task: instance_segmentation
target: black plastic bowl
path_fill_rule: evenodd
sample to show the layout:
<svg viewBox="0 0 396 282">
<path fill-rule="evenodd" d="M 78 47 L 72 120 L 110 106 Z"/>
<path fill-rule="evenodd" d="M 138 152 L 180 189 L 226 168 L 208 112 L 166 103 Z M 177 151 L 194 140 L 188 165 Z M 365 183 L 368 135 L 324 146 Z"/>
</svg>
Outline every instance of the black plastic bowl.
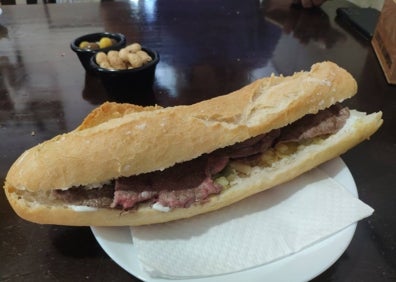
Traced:
<svg viewBox="0 0 396 282">
<path fill-rule="evenodd" d="M 91 57 L 91 67 L 96 75 L 99 77 L 109 97 L 117 101 L 126 101 L 141 100 L 143 95 L 151 90 L 154 80 L 156 67 L 160 59 L 159 55 L 156 51 L 143 47 L 142 50 L 146 52 L 153 60 L 138 68 L 122 70 L 114 70 L 102 68 L 96 63 L 95 56 Z"/>
<path fill-rule="evenodd" d="M 72 50 L 76 53 L 79 59 L 85 70 L 89 72 L 92 71 L 90 61 L 93 56 L 100 51 L 105 52 L 112 50 L 119 50 L 126 46 L 126 39 L 124 35 L 119 33 L 99 32 L 100 33 L 95 33 L 83 35 L 84 36 L 79 37 L 72 41 L 70 46 Z M 92 50 L 79 48 L 80 43 L 84 41 L 93 42 L 97 42 L 104 37 L 108 37 L 111 39 L 115 39 L 116 43 L 109 47 L 95 50 Z"/>
</svg>

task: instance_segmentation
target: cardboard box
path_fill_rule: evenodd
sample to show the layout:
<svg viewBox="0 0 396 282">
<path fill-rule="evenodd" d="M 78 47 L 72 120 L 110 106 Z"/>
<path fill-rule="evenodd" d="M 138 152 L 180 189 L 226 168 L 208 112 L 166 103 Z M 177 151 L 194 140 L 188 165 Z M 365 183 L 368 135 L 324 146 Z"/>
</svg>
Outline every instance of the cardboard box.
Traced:
<svg viewBox="0 0 396 282">
<path fill-rule="evenodd" d="M 396 84 L 396 0 L 385 0 L 371 43 L 380 63 L 385 75 L 387 81 L 392 84 Z"/>
</svg>

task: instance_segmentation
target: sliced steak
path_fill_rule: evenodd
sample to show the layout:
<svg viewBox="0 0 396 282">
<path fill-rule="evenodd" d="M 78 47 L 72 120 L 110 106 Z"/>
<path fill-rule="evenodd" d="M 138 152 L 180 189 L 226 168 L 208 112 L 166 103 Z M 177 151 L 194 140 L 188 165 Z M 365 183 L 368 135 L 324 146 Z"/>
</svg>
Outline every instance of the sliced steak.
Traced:
<svg viewBox="0 0 396 282">
<path fill-rule="evenodd" d="M 209 195 L 220 192 L 222 187 L 218 185 L 215 185 L 211 177 L 225 168 L 228 162 L 228 158 L 220 157 L 211 157 L 205 155 L 194 160 L 176 165 L 163 171 L 158 171 L 131 177 L 124 177 L 116 180 L 114 198 L 111 207 L 121 207 L 124 209 L 130 209 L 137 203 L 145 201 L 152 201 L 157 202 L 164 206 L 172 208 L 181 207 L 187 207 L 196 202 L 203 202 Z"/>
<path fill-rule="evenodd" d="M 175 165 L 167 169 L 135 176 L 118 178 L 110 185 L 106 185 L 102 188 L 88 189 L 77 187 L 66 190 L 58 190 L 52 194 L 69 204 L 84 205 L 95 207 L 103 207 L 120 208 L 126 210 L 132 209 L 142 202 L 157 203 L 168 208 L 187 207 L 196 202 L 203 203 L 211 195 L 220 193 L 223 187 L 213 181 L 213 176 L 222 171 L 232 159 L 240 159 L 252 157 L 264 152 L 279 142 L 285 142 L 294 141 L 298 142 L 311 139 L 315 137 L 336 133 L 345 123 L 349 115 L 349 109 L 336 105 L 312 115 L 308 115 L 293 123 L 281 129 L 273 130 L 267 134 L 263 134 L 237 144 L 217 150 L 210 154 L 206 154 L 193 160 Z"/>
<path fill-rule="evenodd" d="M 266 134 L 262 134 L 244 141 L 225 148 L 217 150 L 214 154 L 221 154 L 226 156 L 231 159 L 247 158 L 264 152 L 268 150 L 274 143 L 279 136 L 281 131 L 280 129 L 275 129 Z"/>
<path fill-rule="evenodd" d="M 339 131 L 344 125 L 350 114 L 348 107 L 342 107 L 339 103 L 325 110 L 320 111 L 314 115 L 307 115 L 293 123 L 283 128 L 279 142 L 285 142 L 294 141 L 299 142 L 311 139 L 315 137 L 333 134 Z"/>
<path fill-rule="evenodd" d="M 114 185 L 104 185 L 103 187 L 99 188 L 86 189 L 79 187 L 74 187 L 67 190 L 53 190 L 53 196 L 61 200 L 66 203 L 74 205 L 80 205 L 94 207 L 109 207 L 113 200 L 114 194 Z"/>
</svg>

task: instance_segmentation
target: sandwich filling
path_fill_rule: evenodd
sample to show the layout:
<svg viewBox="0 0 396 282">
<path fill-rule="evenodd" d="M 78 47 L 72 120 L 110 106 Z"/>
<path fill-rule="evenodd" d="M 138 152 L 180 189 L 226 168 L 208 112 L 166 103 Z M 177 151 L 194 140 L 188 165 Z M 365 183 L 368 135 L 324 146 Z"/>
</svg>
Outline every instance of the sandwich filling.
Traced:
<svg viewBox="0 0 396 282">
<path fill-rule="evenodd" d="M 123 210 L 132 210 L 137 208 L 139 204 L 146 203 L 161 211 L 168 211 L 174 208 L 187 208 L 193 204 L 201 204 L 206 202 L 211 195 L 219 194 L 225 189 L 229 188 L 237 177 L 248 177 L 253 166 L 269 166 L 283 155 L 291 154 L 298 150 L 298 146 L 320 141 L 324 138 L 339 131 L 344 125 L 349 116 L 349 109 L 337 104 L 329 108 L 321 111 L 316 114 L 308 115 L 283 128 L 273 130 L 269 133 L 263 134 L 225 148 L 219 149 L 209 154 L 205 154 L 193 160 L 178 164 L 162 171 L 157 171 L 129 177 L 122 177 L 114 180 L 100 188 L 74 187 L 67 190 L 52 190 L 52 197 L 67 205 L 85 206 L 97 208 L 111 208 Z"/>
</svg>

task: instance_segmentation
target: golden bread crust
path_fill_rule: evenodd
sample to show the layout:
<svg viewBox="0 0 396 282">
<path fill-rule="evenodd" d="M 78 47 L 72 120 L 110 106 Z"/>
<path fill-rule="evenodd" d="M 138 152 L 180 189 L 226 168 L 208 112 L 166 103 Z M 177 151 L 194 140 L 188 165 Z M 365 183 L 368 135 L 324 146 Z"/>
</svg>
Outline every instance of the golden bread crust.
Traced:
<svg viewBox="0 0 396 282">
<path fill-rule="evenodd" d="M 87 116 L 83 121 L 76 129 L 76 131 L 83 130 L 100 124 L 108 121 L 112 119 L 119 118 L 125 115 L 132 113 L 144 111 L 148 111 L 155 110 L 161 108 L 160 106 L 149 106 L 145 107 L 137 105 L 124 103 L 106 102 L 100 106 L 95 109 L 90 113 Z"/>
<path fill-rule="evenodd" d="M 73 186 L 100 184 L 111 179 L 164 169 L 178 163 L 193 159 L 201 155 L 286 125 L 309 113 L 313 113 L 352 96 L 357 92 L 356 82 L 348 72 L 331 62 L 314 64 L 309 72 L 300 72 L 288 77 L 276 76 L 260 79 L 237 91 L 189 106 L 179 106 L 166 108 L 152 107 L 148 109 L 136 106 L 106 105 L 89 116 L 77 130 L 57 136 L 50 140 L 36 146 L 22 154 L 10 169 L 6 178 L 7 185 L 20 190 L 39 191 L 57 189 L 66 189 Z M 119 108 L 116 112 L 112 107 Z"/>
</svg>

